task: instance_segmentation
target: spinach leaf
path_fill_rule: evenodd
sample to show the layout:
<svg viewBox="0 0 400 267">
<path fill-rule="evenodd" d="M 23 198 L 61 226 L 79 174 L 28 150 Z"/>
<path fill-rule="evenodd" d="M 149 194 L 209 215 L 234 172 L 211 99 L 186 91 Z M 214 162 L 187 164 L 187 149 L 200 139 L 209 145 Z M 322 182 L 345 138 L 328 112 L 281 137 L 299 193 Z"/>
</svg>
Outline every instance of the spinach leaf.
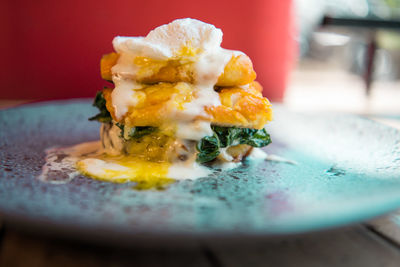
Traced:
<svg viewBox="0 0 400 267">
<path fill-rule="evenodd" d="M 134 138 L 140 138 L 153 132 L 156 131 L 157 127 L 147 126 L 138 126 L 131 128 L 129 133 L 129 137 Z"/>
<path fill-rule="evenodd" d="M 233 145 L 239 144 L 237 141 L 238 137 L 240 134 L 241 128 L 231 127 L 211 126 L 211 127 L 214 132 L 218 137 L 220 141 L 221 147 L 224 148 Z"/>
<path fill-rule="evenodd" d="M 140 138 L 157 130 L 157 127 L 147 126 L 137 126 L 129 129 L 128 137 L 131 138 Z M 124 137 L 125 135 L 125 127 L 124 125 L 120 123 L 116 123 L 116 127 L 117 125 L 121 130 L 121 137 Z"/>
<path fill-rule="evenodd" d="M 246 144 L 255 147 L 262 147 L 267 145 L 271 143 L 270 136 L 265 129 L 255 129 L 232 127 L 228 127 L 212 126 L 212 129 L 217 135 L 223 148 L 233 145 L 242 144 Z"/>
<path fill-rule="evenodd" d="M 207 162 L 213 160 L 218 156 L 220 152 L 220 148 L 223 148 L 240 144 L 244 144 L 249 145 L 253 147 L 263 147 L 271 143 L 270 136 L 265 129 L 255 129 L 232 127 L 211 126 L 211 127 L 215 135 L 205 137 L 199 141 L 197 145 L 197 150 L 200 152 L 197 156 L 197 161 L 201 163 Z"/>
<path fill-rule="evenodd" d="M 204 163 L 212 160 L 216 158 L 220 153 L 219 148 L 220 150 L 220 143 L 218 138 L 216 134 L 212 135 L 214 136 L 207 136 L 203 138 L 197 143 L 196 147 L 199 152 L 197 155 L 197 162 L 202 163 Z"/>
<path fill-rule="evenodd" d="M 240 136 L 240 144 L 245 144 L 249 145 L 253 147 L 263 147 L 268 145 L 272 142 L 270 136 L 264 128 L 259 130 L 257 129 L 243 129 Z"/>
<path fill-rule="evenodd" d="M 110 114 L 106 107 L 106 101 L 104 98 L 102 91 L 98 91 L 100 92 L 97 92 L 96 96 L 92 105 L 98 108 L 100 112 L 96 115 L 88 119 L 91 121 L 96 120 L 100 122 L 105 123 L 111 122 L 112 119 Z"/>
</svg>

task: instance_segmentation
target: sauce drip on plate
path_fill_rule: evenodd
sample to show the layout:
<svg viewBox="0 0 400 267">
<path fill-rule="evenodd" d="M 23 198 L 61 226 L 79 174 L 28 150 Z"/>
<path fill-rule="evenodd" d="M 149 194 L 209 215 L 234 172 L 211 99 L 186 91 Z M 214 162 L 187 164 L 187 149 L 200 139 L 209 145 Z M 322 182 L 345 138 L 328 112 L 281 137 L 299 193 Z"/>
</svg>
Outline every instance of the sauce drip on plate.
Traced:
<svg viewBox="0 0 400 267">
<path fill-rule="evenodd" d="M 170 164 L 165 162 L 161 163 L 145 161 L 134 157 L 118 156 L 109 156 L 103 152 L 100 141 L 79 144 L 71 147 L 59 148 L 52 148 L 47 150 L 46 162 L 42 169 L 42 173 L 38 177 L 39 180 L 50 183 L 57 184 L 67 183 L 81 173 L 95 179 L 117 183 L 136 182 L 135 189 L 162 189 L 166 186 L 174 182 L 176 180 L 167 177 Z"/>
</svg>

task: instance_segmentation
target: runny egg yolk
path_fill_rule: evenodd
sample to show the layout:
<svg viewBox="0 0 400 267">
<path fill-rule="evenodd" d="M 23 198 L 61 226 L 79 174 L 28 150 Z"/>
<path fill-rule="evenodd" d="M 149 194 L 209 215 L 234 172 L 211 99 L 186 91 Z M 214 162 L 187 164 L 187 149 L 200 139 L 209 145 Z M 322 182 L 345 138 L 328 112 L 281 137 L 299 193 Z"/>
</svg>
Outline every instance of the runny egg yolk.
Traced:
<svg viewBox="0 0 400 267">
<path fill-rule="evenodd" d="M 83 159 L 77 162 L 77 169 L 82 173 L 95 179 L 117 183 L 136 182 L 135 189 L 162 189 L 169 184 L 173 183 L 175 180 L 167 177 L 169 168 L 171 164 L 167 162 L 152 162 L 133 157 L 121 156 L 113 156 L 102 155 L 90 158 Z"/>
</svg>

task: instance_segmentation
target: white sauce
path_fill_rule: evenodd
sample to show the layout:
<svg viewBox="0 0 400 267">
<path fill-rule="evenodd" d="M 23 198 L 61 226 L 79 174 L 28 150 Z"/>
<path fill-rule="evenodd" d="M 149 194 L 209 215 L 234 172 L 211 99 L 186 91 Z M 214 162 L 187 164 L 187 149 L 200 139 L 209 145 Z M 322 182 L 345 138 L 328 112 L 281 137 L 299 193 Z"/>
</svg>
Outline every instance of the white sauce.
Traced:
<svg viewBox="0 0 400 267">
<path fill-rule="evenodd" d="M 205 136 L 209 136 L 213 135 L 213 132 L 210 126 L 210 123 L 205 121 L 197 120 L 193 122 L 184 123 L 178 123 L 177 126 L 176 136 L 178 139 L 191 140 L 199 140 L 203 138 Z"/>
<path fill-rule="evenodd" d="M 129 168 L 116 163 L 108 162 L 100 159 L 92 158 L 88 158 L 81 161 L 86 167 L 86 171 L 91 174 L 97 177 L 103 177 L 107 175 L 107 171 L 125 171 L 129 170 Z M 113 178 L 116 178 L 114 179 L 125 178 L 130 178 L 126 175 L 121 175 Z M 107 177 L 108 180 L 111 177 Z"/>
<path fill-rule="evenodd" d="M 212 171 L 212 170 L 206 167 L 200 165 L 195 162 L 190 162 L 192 163 L 175 163 L 170 166 L 168 170 L 168 177 L 179 180 L 186 179 L 194 179 L 202 177 L 206 177 L 213 172 Z"/>
<path fill-rule="evenodd" d="M 57 148 L 51 148 L 46 151 L 46 163 L 42 168 L 42 172 L 37 178 L 43 182 L 55 184 L 62 184 L 67 183 L 80 174 L 76 169 L 77 162 L 80 161 L 85 165 L 86 171 L 97 177 L 105 176 L 107 171 L 121 171 L 134 170 L 120 164 L 106 161 L 95 157 L 102 155 L 104 151 L 99 140 L 80 144 L 71 147 Z M 227 162 L 217 161 L 212 165 L 212 169 L 198 164 L 192 159 L 186 162 L 174 163 L 169 167 L 167 177 L 178 180 L 185 179 L 196 179 L 202 177 L 206 177 L 212 173 L 214 169 L 219 169 L 225 171 L 233 169 L 241 166 L 241 162 Z M 254 148 L 247 159 L 252 160 L 267 160 L 297 165 L 295 161 L 290 160 L 274 155 L 268 155 L 260 149 Z M 114 177 L 114 179 L 127 178 L 131 178 L 124 174 Z M 112 180 L 109 176 L 107 180 Z"/>
<path fill-rule="evenodd" d="M 124 142 L 120 135 L 121 135 L 121 129 L 115 125 L 113 124 L 111 128 L 110 129 L 108 124 L 102 124 L 100 130 L 100 134 L 102 142 L 103 142 L 102 145 L 105 150 L 106 154 L 114 156 L 119 155 L 123 152 L 124 146 Z"/>
<path fill-rule="evenodd" d="M 247 158 L 247 159 L 254 160 L 266 160 L 268 158 L 268 154 L 260 148 L 258 148 L 254 147 L 251 151 Z"/>
<path fill-rule="evenodd" d="M 288 159 L 285 158 L 277 155 L 268 155 L 266 159 L 267 160 L 276 162 L 285 163 L 293 165 L 297 165 L 299 164 L 295 161 Z"/>
<path fill-rule="evenodd" d="M 194 101 L 190 102 L 185 105 L 185 112 L 192 115 L 193 118 L 199 115 L 207 116 L 204 107 L 209 106 L 217 106 L 221 105 L 218 93 L 214 91 L 214 86 L 217 82 L 219 77 L 223 72 L 226 65 L 232 57 L 233 52 L 222 48 L 219 45 L 211 50 L 206 50 L 202 53 L 200 55 L 195 65 L 195 69 L 196 93 L 196 98 Z"/>
<path fill-rule="evenodd" d="M 136 55 L 129 53 L 120 53 L 119 56 L 118 60 L 118 64 L 114 65 L 112 68 L 112 73 L 114 73 L 116 77 L 117 77 L 128 79 L 132 79 L 132 81 L 135 77 L 135 73 L 138 71 L 138 67 L 134 64 L 133 63 L 136 56 Z"/>
<path fill-rule="evenodd" d="M 240 162 L 226 162 L 218 161 L 212 164 L 213 168 L 220 169 L 222 171 L 227 171 L 233 169 L 234 169 L 241 166 L 243 164 Z"/>
<path fill-rule="evenodd" d="M 184 110 L 177 110 L 174 112 L 183 114 L 170 114 L 177 120 L 178 132 L 182 137 L 184 131 L 197 133 L 189 139 L 196 140 L 200 140 L 201 138 L 210 134 L 209 127 L 197 127 L 196 123 L 185 125 L 185 123 L 192 121 L 198 116 L 208 117 L 204 109 L 207 106 L 217 106 L 221 105 L 218 93 L 214 91 L 214 86 L 217 82 L 218 78 L 233 55 L 237 55 L 241 52 L 224 49 L 220 47 L 223 35 L 221 30 L 212 25 L 193 19 L 188 18 L 176 20 L 166 25 L 163 25 L 153 30 L 145 37 L 122 37 L 118 36 L 114 38 L 113 43 L 114 49 L 121 55 L 116 65 L 112 68 L 113 80 L 116 86 L 112 94 L 112 103 L 116 111 L 116 116 L 119 120 L 129 109 L 129 107 L 135 106 L 138 98 L 133 90 L 141 86 L 132 82 L 137 76 L 138 69 L 134 64 L 134 57 L 141 56 L 157 60 L 188 60 L 194 62 L 195 87 L 194 96 L 194 100 L 184 105 Z M 193 56 L 189 56 L 181 55 L 182 48 L 189 46 L 197 53 Z M 184 123 L 180 123 L 179 118 L 184 118 Z M 193 129 L 189 129 L 192 125 Z"/>
<path fill-rule="evenodd" d="M 113 43 L 114 49 L 120 54 L 125 53 L 143 56 L 158 60 L 166 60 L 178 57 L 183 45 L 188 45 L 203 50 L 212 50 L 219 47 L 222 41 L 222 31 L 214 26 L 194 19 L 187 18 L 185 19 L 178 19 L 168 24 L 160 26 L 153 30 L 145 37 L 122 37 L 118 36 L 114 38 Z"/>
<path fill-rule="evenodd" d="M 46 163 L 42 168 L 42 172 L 37 178 L 43 182 L 55 184 L 62 184 L 67 183 L 80 174 L 76 169 L 76 165 L 78 161 L 84 165 L 87 172 L 96 177 L 107 177 L 107 180 L 126 178 L 127 179 L 132 178 L 122 172 L 129 171 L 130 175 L 136 170 L 114 162 L 109 162 L 95 157 L 102 155 L 104 152 L 100 141 L 96 141 L 79 144 L 71 147 L 51 148 L 46 150 Z M 194 179 L 207 176 L 212 173 L 212 169 L 199 165 L 194 160 L 190 160 L 184 163 L 174 163 L 169 167 L 167 177 L 179 180 L 182 179 Z M 109 171 L 122 171 L 121 175 L 112 178 L 106 173 Z"/>
<path fill-rule="evenodd" d="M 71 147 L 57 148 L 51 148 L 46 150 L 45 164 L 42 168 L 42 172 L 37 178 L 44 182 L 55 184 L 62 184 L 67 183 L 75 177 L 80 174 L 76 168 L 76 163 L 84 156 L 92 156 L 97 155 L 102 152 L 101 145 L 100 141 L 95 141 L 93 142 L 88 142 L 76 145 Z"/>
<path fill-rule="evenodd" d="M 271 161 L 295 165 L 299 164 L 297 162 L 277 155 L 272 154 L 268 154 L 260 148 L 253 148 L 250 154 L 247 158 L 249 160 L 264 160 Z"/>
<path fill-rule="evenodd" d="M 139 101 L 141 97 L 145 97 L 144 93 L 136 91 L 137 89 L 141 89 L 143 86 L 131 80 L 114 76 L 113 75 L 113 80 L 116 88 L 112 92 L 112 104 L 114 108 L 115 112 L 115 116 L 119 119 L 127 112 L 130 106 L 135 106 Z"/>
</svg>

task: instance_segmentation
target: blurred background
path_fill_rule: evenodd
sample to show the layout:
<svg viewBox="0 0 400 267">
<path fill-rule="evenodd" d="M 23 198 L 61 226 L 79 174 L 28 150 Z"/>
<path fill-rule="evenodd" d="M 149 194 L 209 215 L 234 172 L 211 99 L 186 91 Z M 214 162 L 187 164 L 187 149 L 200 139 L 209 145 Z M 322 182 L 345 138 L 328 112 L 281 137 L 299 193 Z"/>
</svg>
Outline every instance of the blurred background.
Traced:
<svg viewBox="0 0 400 267">
<path fill-rule="evenodd" d="M 264 87 L 264 95 L 274 101 L 282 101 L 292 108 L 301 110 L 314 109 L 329 109 L 365 113 L 400 114 L 400 34 L 400 0 L 286 0 L 274 1 L 254 0 L 250 1 L 208 0 L 187 2 L 182 0 L 160 1 L 153 0 L 143 1 L 93 1 L 7 0 L 0 2 L 0 21 L 2 61 L 0 68 L 2 87 L 0 96 L 1 100 L 33 100 L 91 97 L 104 85 L 99 73 L 99 62 L 101 55 L 112 51 L 111 41 L 115 35 L 145 36 L 151 29 L 178 18 L 191 17 L 213 24 L 224 31 L 223 47 L 243 51 L 252 58 L 259 80 Z"/>
<path fill-rule="evenodd" d="M 7 0 L 1 2 L 0 10 L 0 23 L 6 43 L 2 42 L 3 59 L 1 80 L 3 84 L 2 98 L 52 99 L 57 98 L 92 97 L 103 85 L 99 71 L 99 62 L 102 55 L 113 51 L 111 43 L 114 35 L 143 36 L 156 27 L 178 18 L 192 17 L 213 24 L 224 31 L 223 47 L 244 51 L 252 58 L 261 82 L 268 88 L 266 92 L 275 99 L 282 98 L 283 89 L 286 85 L 286 77 L 292 57 L 294 36 L 289 30 L 292 26 L 291 0 L 269 1 L 257 0 L 249 2 L 224 0 L 218 1 L 213 0 L 191 1 L 176 0 L 166 1 L 149 0 L 145 1 L 134 1 L 130 0 L 114 1 L 95 0 L 83 1 L 78 0 L 62 1 L 39 0 L 39 1 Z"/>
<path fill-rule="evenodd" d="M 354 0 L 350 1 L 342 0 L 323 1 L 317 0 L 296 0 L 294 4 L 295 16 L 299 31 L 296 38 L 299 49 L 299 56 L 289 78 L 289 84 L 285 91 L 284 102 L 291 108 L 302 110 L 331 110 L 357 113 L 372 116 L 376 119 L 400 119 L 400 84 L 399 80 L 400 72 L 400 0 Z"/>
</svg>

